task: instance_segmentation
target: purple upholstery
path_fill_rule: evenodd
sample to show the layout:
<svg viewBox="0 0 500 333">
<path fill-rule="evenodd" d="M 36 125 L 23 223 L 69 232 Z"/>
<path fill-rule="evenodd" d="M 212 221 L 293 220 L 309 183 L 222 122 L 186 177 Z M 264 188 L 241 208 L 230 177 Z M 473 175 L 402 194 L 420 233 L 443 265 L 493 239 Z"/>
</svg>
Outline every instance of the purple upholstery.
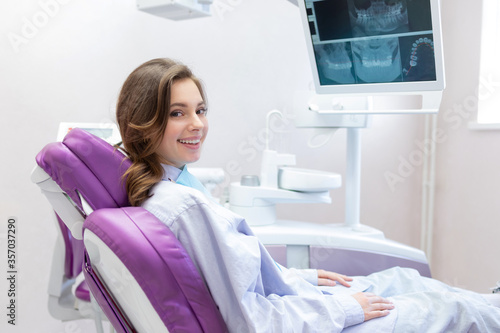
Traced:
<svg viewBox="0 0 500 333">
<path fill-rule="evenodd" d="M 74 239 L 70 231 L 66 226 L 56 214 L 57 221 L 61 231 L 65 247 L 65 260 L 64 269 L 65 275 L 67 279 L 73 279 L 77 277 L 82 271 L 83 256 L 83 241 L 81 240 Z M 83 299 L 90 299 L 90 295 L 86 295 L 85 298 L 78 298 Z"/>
<path fill-rule="evenodd" d="M 90 293 L 89 288 L 86 282 L 87 281 L 82 281 L 77 287 L 75 290 L 75 296 L 79 299 L 89 302 L 91 301 L 90 297 Z"/>
<path fill-rule="evenodd" d="M 38 165 L 48 173 L 51 177 L 72 200 L 82 209 L 78 193 L 86 199 L 92 209 L 120 207 L 129 205 L 128 200 L 121 177 L 130 165 L 130 161 L 118 150 L 99 138 L 79 128 L 75 128 L 68 133 L 63 141 L 49 144 L 43 148 L 36 158 Z"/>
<path fill-rule="evenodd" d="M 102 209 L 94 212 L 85 221 L 84 228 L 93 232 L 118 256 L 137 281 L 164 323 L 170 332 L 227 332 L 226 326 L 204 282 L 198 273 L 190 258 L 172 232 L 152 214 L 140 207 L 128 207 L 119 209 Z M 90 284 L 90 290 L 94 287 Z"/>
<path fill-rule="evenodd" d="M 170 230 L 147 211 L 138 207 L 130 207 L 122 179 L 124 173 L 130 165 L 130 161 L 120 152 L 107 143 L 86 131 L 76 128 L 67 134 L 63 142 L 48 144 L 36 157 L 37 162 L 75 203 L 82 210 L 79 194 L 89 203 L 94 212 L 88 216 L 84 224 L 84 229 L 89 229 L 102 239 L 131 272 L 142 288 L 170 332 L 227 332 L 226 326 L 208 290 L 187 254 Z M 99 276 L 92 268 L 88 255 L 78 250 L 73 238 L 68 237 L 65 241 L 67 251 L 73 253 L 73 261 L 67 260 L 66 271 L 74 274 L 74 265 L 83 262 L 85 281 L 95 298 L 117 332 L 131 332 L 135 331 Z M 79 285 L 76 290 L 76 297 L 84 297 L 87 285 Z M 67 228 L 63 232 L 67 237 Z"/>
<path fill-rule="evenodd" d="M 87 252 L 86 251 L 84 257 L 83 272 L 86 283 L 93 295 L 95 299 L 117 333 L 127 333 L 136 332 L 116 303 L 107 288 L 98 275 L 93 269 Z"/>
</svg>

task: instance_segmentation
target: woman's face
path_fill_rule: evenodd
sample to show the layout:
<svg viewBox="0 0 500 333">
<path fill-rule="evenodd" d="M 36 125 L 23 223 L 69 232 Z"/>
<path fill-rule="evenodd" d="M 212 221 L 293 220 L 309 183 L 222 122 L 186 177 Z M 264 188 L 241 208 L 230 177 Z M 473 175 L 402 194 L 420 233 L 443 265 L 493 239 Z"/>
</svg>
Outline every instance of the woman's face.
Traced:
<svg viewBox="0 0 500 333">
<path fill-rule="evenodd" d="M 171 88 L 171 96 L 168 120 L 164 135 L 157 152 L 162 157 L 162 162 L 180 168 L 189 163 L 195 162 L 200 158 L 202 146 L 208 131 L 208 121 L 206 117 L 206 105 L 197 86 L 192 79 L 187 78 L 178 80 L 174 82 Z"/>
</svg>

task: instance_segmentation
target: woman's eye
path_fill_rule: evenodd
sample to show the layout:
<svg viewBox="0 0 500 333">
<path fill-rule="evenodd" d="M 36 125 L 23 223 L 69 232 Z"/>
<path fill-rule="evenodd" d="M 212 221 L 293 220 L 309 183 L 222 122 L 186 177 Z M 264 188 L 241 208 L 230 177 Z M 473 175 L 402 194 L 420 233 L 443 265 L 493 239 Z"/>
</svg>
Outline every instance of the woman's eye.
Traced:
<svg viewBox="0 0 500 333">
<path fill-rule="evenodd" d="M 180 111 L 172 111 L 170 114 L 171 117 L 180 117 L 182 114 L 182 112 Z"/>
<path fill-rule="evenodd" d="M 197 112 L 197 114 L 205 114 L 209 111 L 208 110 L 207 108 L 202 108 L 204 109 L 199 109 Z"/>
</svg>

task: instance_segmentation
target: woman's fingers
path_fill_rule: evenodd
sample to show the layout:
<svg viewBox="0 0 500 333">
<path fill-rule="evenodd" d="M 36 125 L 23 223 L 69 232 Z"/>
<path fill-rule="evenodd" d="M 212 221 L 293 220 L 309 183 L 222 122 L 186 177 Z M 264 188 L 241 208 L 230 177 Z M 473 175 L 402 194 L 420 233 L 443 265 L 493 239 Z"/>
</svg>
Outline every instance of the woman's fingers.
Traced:
<svg viewBox="0 0 500 333">
<path fill-rule="evenodd" d="M 323 270 L 318 270 L 318 285 L 323 286 L 332 286 L 336 285 L 337 282 L 344 286 L 349 287 L 350 287 L 350 284 L 346 281 L 350 281 L 354 280 L 352 278 L 345 275 L 332 272 Z"/>
<path fill-rule="evenodd" d="M 394 310 L 394 304 L 389 300 L 371 293 L 357 293 L 352 295 L 358 302 L 361 306 L 363 310 L 365 317 L 365 321 L 376 318 L 388 315 L 393 308 Z"/>
</svg>

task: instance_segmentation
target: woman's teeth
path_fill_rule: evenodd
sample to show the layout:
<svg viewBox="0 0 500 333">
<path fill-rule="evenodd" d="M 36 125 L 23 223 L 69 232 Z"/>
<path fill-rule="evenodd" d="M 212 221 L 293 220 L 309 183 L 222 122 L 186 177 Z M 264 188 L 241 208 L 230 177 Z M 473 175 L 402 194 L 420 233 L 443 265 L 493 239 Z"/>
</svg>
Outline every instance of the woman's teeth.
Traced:
<svg viewBox="0 0 500 333">
<path fill-rule="evenodd" d="M 196 144 L 200 142 L 199 138 L 198 140 L 177 140 L 181 143 L 194 144 Z"/>
</svg>

